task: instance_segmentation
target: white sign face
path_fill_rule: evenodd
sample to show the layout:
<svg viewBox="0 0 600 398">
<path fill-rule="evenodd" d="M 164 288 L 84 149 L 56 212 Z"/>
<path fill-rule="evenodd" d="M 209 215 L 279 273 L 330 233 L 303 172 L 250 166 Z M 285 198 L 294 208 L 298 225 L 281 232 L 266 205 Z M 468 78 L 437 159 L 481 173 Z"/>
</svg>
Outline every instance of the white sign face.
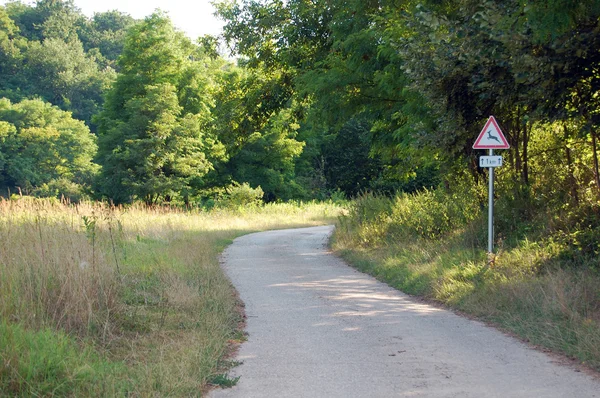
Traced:
<svg viewBox="0 0 600 398">
<path fill-rule="evenodd" d="M 494 117 L 490 116 L 486 124 L 481 132 L 478 137 L 474 145 L 473 144 L 473 149 L 509 149 L 510 146 Z"/>
<path fill-rule="evenodd" d="M 479 166 L 483 168 L 487 168 L 500 167 L 503 165 L 503 160 L 502 156 L 481 156 L 479 159 Z"/>
</svg>

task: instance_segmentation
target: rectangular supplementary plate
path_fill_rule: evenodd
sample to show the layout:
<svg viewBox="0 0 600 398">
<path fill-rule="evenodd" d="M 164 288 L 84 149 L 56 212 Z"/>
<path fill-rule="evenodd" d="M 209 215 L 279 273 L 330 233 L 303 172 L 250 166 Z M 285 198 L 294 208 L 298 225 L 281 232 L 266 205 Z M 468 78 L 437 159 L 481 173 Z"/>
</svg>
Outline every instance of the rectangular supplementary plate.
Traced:
<svg viewBox="0 0 600 398">
<path fill-rule="evenodd" d="M 479 159 L 479 166 L 483 168 L 496 167 L 501 167 L 503 164 L 503 157 L 501 156 L 481 156 Z"/>
</svg>

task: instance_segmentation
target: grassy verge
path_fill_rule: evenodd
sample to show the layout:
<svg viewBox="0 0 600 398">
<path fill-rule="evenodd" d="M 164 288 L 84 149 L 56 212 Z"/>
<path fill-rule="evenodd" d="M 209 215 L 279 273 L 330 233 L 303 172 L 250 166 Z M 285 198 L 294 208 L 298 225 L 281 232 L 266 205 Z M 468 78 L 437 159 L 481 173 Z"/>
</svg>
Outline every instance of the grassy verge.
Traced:
<svg viewBox="0 0 600 398">
<path fill-rule="evenodd" d="M 193 212 L 137 207 L 115 209 L 99 204 L 68 206 L 52 201 L 23 200 L 0 202 L 0 315 L 4 322 L 0 326 L 0 390 L 12 396 L 58 395 L 63 396 L 200 396 L 211 382 L 225 384 L 231 382 L 221 376 L 228 365 L 227 356 L 231 341 L 242 337 L 237 329 L 240 319 L 235 291 L 219 267 L 218 256 L 224 247 L 236 237 L 248 232 L 268 229 L 323 224 L 334 220 L 340 210 L 337 206 L 325 204 L 281 205 L 256 206 L 232 211 Z"/>
<path fill-rule="evenodd" d="M 2 321 L 0 325 L 0 343 L 3 365 L 0 369 L 0 390 L 2 396 L 115 396 L 124 395 L 133 388 L 127 379 L 121 376 L 127 371 L 124 365 L 102 358 L 90 347 L 81 347 L 75 340 L 56 330 L 45 329 L 37 331 L 28 330 L 19 325 L 12 324 Z"/>
<path fill-rule="evenodd" d="M 366 197 L 359 199 L 348 216 L 342 217 L 334 238 L 333 248 L 359 269 L 370 274 L 402 291 L 436 301 L 494 323 L 532 343 L 569 356 L 600 371 L 600 284 L 599 261 L 595 257 L 565 258 L 563 245 L 549 239 L 528 240 L 521 239 L 501 247 L 494 263 L 488 264 L 485 247 L 484 221 L 476 215 L 473 219 L 460 219 L 460 209 L 470 206 L 459 199 L 451 200 L 438 193 L 427 192 L 414 196 L 404 196 L 393 199 Z"/>
</svg>

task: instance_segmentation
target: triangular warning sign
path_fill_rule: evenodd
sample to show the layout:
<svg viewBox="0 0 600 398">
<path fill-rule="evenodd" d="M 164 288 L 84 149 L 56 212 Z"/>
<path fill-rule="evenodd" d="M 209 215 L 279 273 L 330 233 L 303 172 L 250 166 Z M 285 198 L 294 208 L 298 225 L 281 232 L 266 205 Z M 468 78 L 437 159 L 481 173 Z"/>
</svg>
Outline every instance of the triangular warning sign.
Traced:
<svg viewBox="0 0 600 398">
<path fill-rule="evenodd" d="M 495 116 L 490 116 L 485 126 L 479 135 L 473 146 L 473 149 L 509 149 L 510 146 L 494 117 Z"/>
</svg>

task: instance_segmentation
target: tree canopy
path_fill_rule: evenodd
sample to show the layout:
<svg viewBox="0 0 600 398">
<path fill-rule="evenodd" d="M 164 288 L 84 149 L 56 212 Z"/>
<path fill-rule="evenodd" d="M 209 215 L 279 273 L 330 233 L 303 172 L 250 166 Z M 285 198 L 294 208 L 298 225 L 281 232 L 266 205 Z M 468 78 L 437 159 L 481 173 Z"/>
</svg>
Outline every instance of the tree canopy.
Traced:
<svg viewBox="0 0 600 398">
<path fill-rule="evenodd" d="M 222 37 L 238 60 L 231 62 L 218 55 L 219 38 L 208 36 L 193 41 L 174 28 L 167 15 L 157 12 L 140 22 L 115 10 L 86 18 L 71 0 L 40 0 L 31 6 L 15 0 L 0 8 L 0 95 L 16 105 L 28 100 L 45 101 L 81 119 L 98 137 L 99 147 L 94 159 L 102 166 L 93 193 L 120 203 L 129 201 L 199 203 L 212 192 L 230 186 L 260 187 L 266 200 L 325 198 L 338 191 L 350 197 L 369 189 L 385 193 L 451 185 L 466 174 L 476 185 L 488 178 L 478 165 L 472 143 L 489 114 L 495 115 L 512 146 L 506 155 L 508 165 L 498 175 L 515 196 L 563 198 L 566 191 L 577 201 L 600 196 L 600 169 L 597 151 L 599 64 L 598 54 L 600 1 L 510 1 L 314 0 L 229 0 L 216 2 L 217 14 L 226 22 Z M 562 189 L 550 188 L 549 175 L 559 176 Z M 13 129 L 3 124 L 4 136 Z"/>
<path fill-rule="evenodd" d="M 197 50 L 185 36 L 174 28 L 166 16 L 156 12 L 129 30 L 123 51 L 118 62 L 121 71 L 112 89 L 108 92 L 103 111 L 97 117 L 99 128 L 99 150 L 97 158 L 102 167 L 101 177 L 98 185 L 101 192 L 116 202 L 127 202 L 137 198 L 150 204 L 180 196 L 185 202 L 189 201 L 190 193 L 202 187 L 202 179 L 213 167 L 213 161 L 223 156 L 222 144 L 211 134 L 208 125 L 210 120 L 211 82 L 208 76 L 209 68 L 203 60 L 196 60 Z"/>
<path fill-rule="evenodd" d="M 40 100 L 25 100 L 19 103 L 13 104 L 7 99 L 0 99 L 0 189 L 15 192 L 20 188 L 23 193 L 32 194 L 37 192 L 52 196 L 64 195 L 77 200 L 86 193 L 85 188 L 89 186 L 98 170 L 98 165 L 94 164 L 92 159 L 97 149 L 96 138 L 83 122 L 72 118 L 71 114 Z"/>
</svg>

